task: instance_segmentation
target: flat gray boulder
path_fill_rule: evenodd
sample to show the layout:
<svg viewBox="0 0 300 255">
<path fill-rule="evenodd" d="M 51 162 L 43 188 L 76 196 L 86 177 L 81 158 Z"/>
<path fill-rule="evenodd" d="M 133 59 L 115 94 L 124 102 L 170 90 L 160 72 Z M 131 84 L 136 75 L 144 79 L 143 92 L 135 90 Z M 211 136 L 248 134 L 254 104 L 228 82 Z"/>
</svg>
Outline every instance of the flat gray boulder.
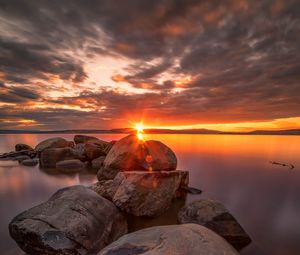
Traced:
<svg viewBox="0 0 300 255">
<path fill-rule="evenodd" d="M 103 248 L 123 235 L 127 233 L 127 223 L 125 219 L 118 209 L 108 200 L 100 196 L 93 191 L 83 186 L 74 186 L 59 190 L 47 201 L 20 214 L 13 219 L 9 225 L 9 231 L 11 236 L 26 253 L 34 255 L 55 255 L 59 254 L 64 255 L 79 254 L 83 255 L 88 254 L 95 254 Z"/>
<path fill-rule="evenodd" d="M 139 171 L 120 172 L 110 185 L 109 189 L 111 194 L 113 194 L 112 199 L 113 203 L 123 211 L 136 216 L 157 216 L 165 212 L 170 206 L 173 198 L 177 197 L 177 192 L 179 192 L 180 188 L 188 185 L 188 172 L 176 170 L 176 171 L 147 172 Z"/>
<path fill-rule="evenodd" d="M 237 221 L 220 202 L 212 200 L 206 199 L 201 199 L 183 207 L 178 214 L 178 219 L 179 223 L 183 224 L 190 223 L 194 223 L 202 225 L 214 231 L 225 239 L 234 247 L 239 250 L 246 246 L 251 242 L 250 238 L 241 226 Z"/>
<path fill-rule="evenodd" d="M 216 234 L 212 231 L 202 226 L 195 224 L 185 224 L 183 225 L 174 225 L 153 227 L 141 230 L 125 235 L 99 252 L 98 255 L 134 255 L 139 254 L 150 255 L 238 255 L 237 251 L 221 237 Z"/>
<path fill-rule="evenodd" d="M 97 175 L 99 180 L 108 179 L 113 179 L 119 171 L 167 171 L 176 170 L 177 164 L 177 159 L 175 153 L 168 147 L 164 144 L 158 141 L 142 141 L 138 139 L 136 135 L 129 135 L 116 142 L 109 151 L 103 163 L 103 167 L 99 171 Z"/>
<path fill-rule="evenodd" d="M 45 140 L 41 142 L 35 147 L 35 151 L 39 153 L 46 149 L 53 148 L 60 148 L 69 147 L 70 145 L 70 143 L 66 140 L 64 138 L 58 137 L 53 137 L 55 138 L 50 138 Z"/>
</svg>

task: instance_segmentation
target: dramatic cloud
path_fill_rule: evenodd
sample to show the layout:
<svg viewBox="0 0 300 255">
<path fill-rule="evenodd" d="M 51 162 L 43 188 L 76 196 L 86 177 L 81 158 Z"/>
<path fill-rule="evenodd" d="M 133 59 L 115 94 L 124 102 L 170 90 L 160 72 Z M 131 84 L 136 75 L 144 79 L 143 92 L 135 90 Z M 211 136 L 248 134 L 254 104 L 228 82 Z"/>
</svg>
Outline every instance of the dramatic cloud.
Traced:
<svg viewBox="0 0 300 255">
<path fill-rule="evenodd" d="M 112 1 L 108 0 L 92 1 L 66 0 L 0 1 L 0 128 L 30 128 L 53 129 L 78 127 L 95 128 L 127 127 L 129 120 L 144 118 L 162 125 L 177 125 L 263 121 L 300 116 L 300 5 L 298 0 L 278 0 L 248 1 L 238 0 L 216 1 L 176 0 L 150 1 L 138 0 Z"/>
</svg>

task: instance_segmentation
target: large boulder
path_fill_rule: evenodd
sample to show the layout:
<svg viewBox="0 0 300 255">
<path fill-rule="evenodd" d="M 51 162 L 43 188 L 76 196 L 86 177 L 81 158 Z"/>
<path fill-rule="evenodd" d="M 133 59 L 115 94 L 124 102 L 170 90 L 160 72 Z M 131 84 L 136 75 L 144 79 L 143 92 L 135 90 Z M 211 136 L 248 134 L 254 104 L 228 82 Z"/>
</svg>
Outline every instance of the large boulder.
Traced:
<svg viewBox="0 0 300 255">
<path fill-rule="evenodd" d="M 29 145 L 20 143 L 21 144 L 16 144 L 15 147 L 15 151 L 29 150 L 33 150 L 34 149 L 30 146 Z"/>
<path fill-rule="evenodd" d="M 87 158 L 87 160 L 91 162 L 93 160 L 101 156 L 105 156 L 107 154 L 106 152 L 106 148 L 109 144 L 108 142 L 102 141 L 98 141 L 96 142 L 89 142 L 85 143 L 85 148 L 84 146 L 85 152 L 85 154 Z"/>
<path fill-rule="evenodd" d="M 153 227 L 137 231 L 126 235 L 111 244 L 98 253 L 98 255 L 135 255 L 133 254 L 146 255 L 200 255 L 238 255 L 237 251 L 221 237 L 216 234 L 212 231 L 199 225 L 193 224 L 186 224 L 184 225 L 174 225 Z"/>
<path fill-rule="evenodd" d="M 84 170 L 85 166 L 85 164 L 79 160 L 77 159 L 71 159 L 67 160 L 63 160 L 56 163 L 56 168 L 62 172 L 67 173 L 75 173 Z"/>
<path fill-rule="evenodd" d="M 238 250 L 239 250 L 246 246 L 251 242 L 250 238 L 241 226 L 236 220 L 220 202 L 212 200 L 205 199 L 201 199 L 183 207 L 178 214 L 178 219 L 179 223 L 183 224 L 188 223 L 194 223 L 202 225 L 214 231 L 225 239 Z"/>
<path fill-rule="evenodd" d="M 35 151 L 37 151 L 39 153 L 45 150 L 45 149 L 54 148 L 60 148 L 69 147 L 70 145 L 70 143 L 66 140 L 64 138 L 58 137 L 53 137 L 55 138 L 50 138 L 45 140 L 41 142 L 35 147 Z"/>
<path fill-rule="evenodd" d="M 73 149 L 68 147 L 64 147 L 66 148 L 54 148 L 46 149 L 41 152 L 40 159 L 40 166 L 44 168 L 54 168 L 56 167 L 56 163 L 63 160 L 72 159 L 76 159 L 77 156 Z"/>
<path fill-rule="evenodd" d="M 13 219 L 9 225 L 9 231 L 11 236 L 26 253 L 34 255 L 79 254 L 83 255 L 88 254 L 95 254 L 100 250 L 121 236 L 127 233 L 127 223 L 124 217 L 115 206 L 111 202 L 95 193 L 94 191 L 82 186 L 74 186 L 59 190 L 47 201 L 20 214 Z"/>
<path fill-rule="evenodd" d="M 178 171 L 144 172 L 140 171 L 120 172 L 110 185 L 112 186 L 110 189 L 113 195 L 112 198 L 113 203 L 121 209 L 121 210 L 136 216 L 150 216 L 150 217 L 159 215 L 165 212 L 170 206 L 173 198 L 177 197 L 177 193 L 181 187 L 188 185 L 188 171 Z"/>
<path fill-rule="evenodd" d="M 113 179 L 116 174 L 120 171 L 135 171 L 139 170 L 143 171 L 147 170 L 154 171 L 167 171 L 176 170 L 177 164 L 177 160 L 175 155 L 173 151 L 168 147 L 162 143 L 158 141 L 143 141 L 138 139 L 136 135 L 129 135 L 116 142 L 112 147 L 106 157 L 103 163 L 103 167 L 99 170 L 98 177 L 99 180 L 106 179 Z"/>
</svg>

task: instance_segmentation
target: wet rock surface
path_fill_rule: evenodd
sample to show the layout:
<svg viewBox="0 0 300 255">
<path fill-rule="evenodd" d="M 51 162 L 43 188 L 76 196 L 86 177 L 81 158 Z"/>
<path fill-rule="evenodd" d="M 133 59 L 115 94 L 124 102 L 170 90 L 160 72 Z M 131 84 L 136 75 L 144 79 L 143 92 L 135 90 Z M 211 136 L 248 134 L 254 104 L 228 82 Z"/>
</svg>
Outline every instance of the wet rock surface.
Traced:
<svg viewBox="0 0 300 255">
<path fill-rule="evenodd" d="M 47 201 L 20 214 L 13 219 L 9 225 L 10 235 L 26 253 L 36 255 L 45 254 L 43 255 L 66 254 L 95 254 L 101 249 L 121 236 L 127 233 L 127 223 L 125 219 L 118 209 L 108 200 L 100 196 L 93 191 L 82 186 L 74 186 L 59 190 Z"/>
<path fill-rule="evenodd" d="M 122 237 L 108 246 L 98 253 L 98 255 L 132 255 L 136 254 L 167 255 L 236 255 L 239 253 L 221 237 L 216 234 L 212 231 L 202 226 L 195 224 L 186 224 L 182 225 L 176 225 L 152 227 L 128 234 Z"/>
<path fill-rule="evenodd" d="M 183 207 L 178 214 L 178 219 L 179 223 L 183 224 L 190 223 L 194 223 L 202 225 L 214 231 L 225 239 L 234 247 L 239 250 L 246 246 L 251 242 L 250 238 L 241 226 L 237 221 L 221 203 L 217 201 L 206 199 L 201 199 Z"/>
</svg>

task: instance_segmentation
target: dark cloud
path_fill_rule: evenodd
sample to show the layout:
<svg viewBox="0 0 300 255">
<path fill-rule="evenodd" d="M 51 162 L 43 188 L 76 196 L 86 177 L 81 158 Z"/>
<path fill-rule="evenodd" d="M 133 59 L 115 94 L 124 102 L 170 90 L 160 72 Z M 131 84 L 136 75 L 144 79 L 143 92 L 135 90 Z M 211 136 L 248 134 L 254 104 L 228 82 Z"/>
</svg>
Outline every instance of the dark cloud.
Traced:
<svg viewBox="0 0 300 255">
<path fill-rule="evenodd" d="M 0 101 L 8 103 L 17 103 L 41 100 L 57 106 L 56 111 L 46 108 L 44 112 L 25 111 L 15 108 L 5 109 L 6 114 L 4 118 L 30 118 L 49 127 L 54 123 L 63 124 L 84 116 L 95 124 L 98 117 L 107 126 L 107 119 L 117 120 L 111 126 L 122 123 L 122 118 L 132 112 L 137 116 L 145 112 L 154 118 L 176 123 L 181 118 L 182 124 L 189 123 L 251 121 L 300 116 L 300 54 L 300 5 L 298 0 L 211 1 L 179 0 L 147 1 L 143 0 L 114 1 L 106 0 L 97 1 L 61 0 L 44 1 L 0 0 L 1 29 L 0 52 L 0 80 L 12 86 L 8 87 L 0 86 L 3 92 L 0 96 Z M 67 95 L 63 97 L 49 98 L 28 90 L 34 80 L 39 79 L 51 82 L 51 75 L 58 76 L 62 81 L 81 84 L 89 77 L 85 67 L 89 60 L 98 56 L 126 59 L 129 65 L 111 78 L 117 82 L 126 82 L 134 88 L 148 89 L 146 93 L 121 93 L 114 90 L 86 91 L 74 96 Z M 66 106 L 80 107 L 86 111 L 61 109 Z M 64 121 L 57 120 L 64 115 Z M 183 90 L 174 90 L 177 86 Z"/>
</svg>

